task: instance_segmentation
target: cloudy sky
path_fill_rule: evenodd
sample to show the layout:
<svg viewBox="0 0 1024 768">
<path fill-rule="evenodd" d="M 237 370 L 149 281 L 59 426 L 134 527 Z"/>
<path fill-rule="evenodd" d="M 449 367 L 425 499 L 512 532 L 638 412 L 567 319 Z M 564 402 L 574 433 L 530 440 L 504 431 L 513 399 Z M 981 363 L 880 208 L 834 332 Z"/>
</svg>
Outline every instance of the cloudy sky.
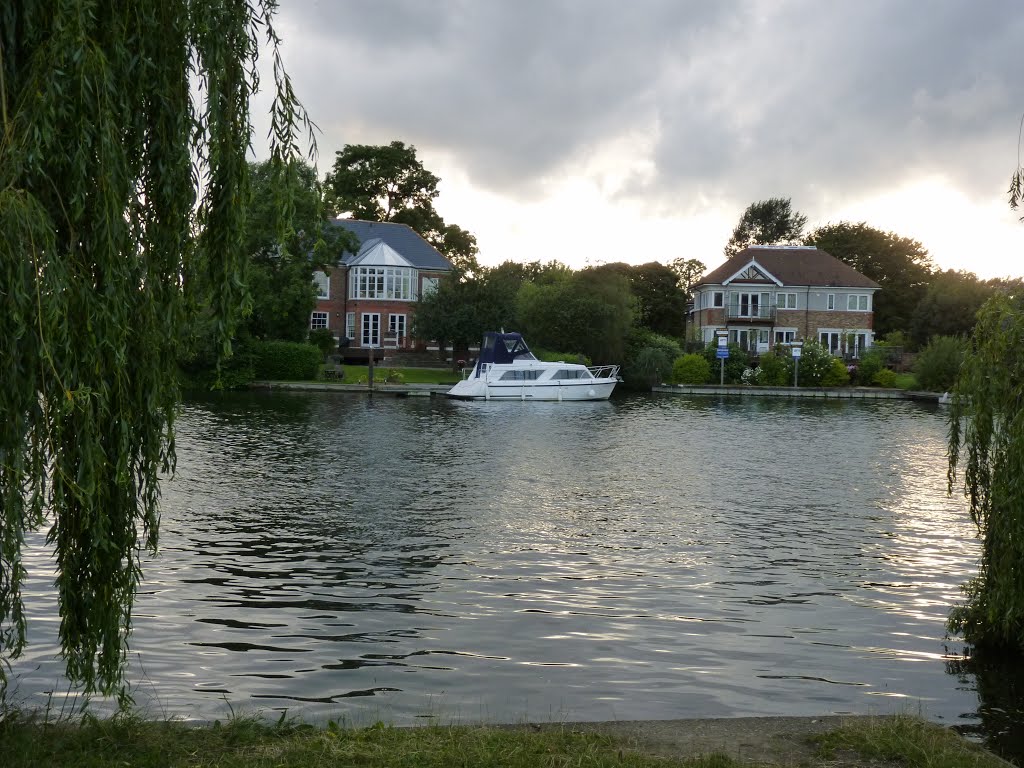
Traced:
<svg viewBox="0 0 1024 768">
<path fill-rule="evenodd" d="M 414 145 L 425 166 L 443 179 L 436 205 L 443 217 L 477 235 L 482 263 L 557 259 L 571 265 L 698 258 L 711 269 L 723 261 L 722 249 L 747 204 L 770 196 L 790 197 L 812 226 L 839 221 L 859 221 L 921 241 L 941 268 L 968 269 L 983 277 L 1024 274 L 1024 225 L 1006 203 L 1006 190 L 1018 157 L 1018 134 L 1024 109 L 1024 4 L 1017 0 L 764 0 L 282 0 L 277 23 L 296 91 L 320 129 L 318 168 L 325 173 L 345 143 L 386 144 L 396 139 Z"/>
</svg>

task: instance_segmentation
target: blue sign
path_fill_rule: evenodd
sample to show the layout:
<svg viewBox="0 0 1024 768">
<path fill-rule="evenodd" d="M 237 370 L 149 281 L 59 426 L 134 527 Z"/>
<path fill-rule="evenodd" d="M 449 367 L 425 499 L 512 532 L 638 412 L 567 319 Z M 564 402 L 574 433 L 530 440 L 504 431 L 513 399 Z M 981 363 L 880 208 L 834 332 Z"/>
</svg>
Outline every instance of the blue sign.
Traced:
<svg viewBox="0 0 1024 768">
<path fill-rule="evenodd" d="M 716 357 L 720 359 L 727 359 L 729 356 L 729 351 L 728 347 L 718 347 L 716 351 Z"/>
</svg>

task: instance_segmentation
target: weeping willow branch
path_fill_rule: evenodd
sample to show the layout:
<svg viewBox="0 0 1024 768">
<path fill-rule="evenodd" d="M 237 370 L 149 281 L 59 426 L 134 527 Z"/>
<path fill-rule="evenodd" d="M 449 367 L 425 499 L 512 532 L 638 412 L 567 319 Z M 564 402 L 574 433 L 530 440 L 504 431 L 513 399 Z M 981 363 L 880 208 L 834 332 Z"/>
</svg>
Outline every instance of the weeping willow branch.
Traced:
<svg viewBox="0 0 1024 768">
<path fill-rule="evenodd" d="M 114 693 L 122 682 L 142 550 L 157 548 L 159 474 L 174 471 L 174 417 L 178 401 L 177 366 L 183 330 L 199 311 L 213 316 L 221 348 L 228 353 L 234 324 L 244 300 L 242 239 L 248 193 L 249 102 L 256 89 L 261 35 L 273 45 L 276 94 L 271 139 L 273 156 L 283 161 L 297 153 L 299 129 L 313 130 L 280 63 L 279 40 L 271 24 L 276 2 L 262 0 L 6 0 L 0 13 L 0 278 L 0 359 L 4 368 L 0 406 L 0 660 L 14 660 L 26 646 L 26 620 L 21 590 L 26 573 L 22 555 L 26 533 L 46 526 L 56 555 L 61 647 L 68 676 L 87 692 Z M 7 680 L 0 665 L 0 693 Z"/>
</svg>

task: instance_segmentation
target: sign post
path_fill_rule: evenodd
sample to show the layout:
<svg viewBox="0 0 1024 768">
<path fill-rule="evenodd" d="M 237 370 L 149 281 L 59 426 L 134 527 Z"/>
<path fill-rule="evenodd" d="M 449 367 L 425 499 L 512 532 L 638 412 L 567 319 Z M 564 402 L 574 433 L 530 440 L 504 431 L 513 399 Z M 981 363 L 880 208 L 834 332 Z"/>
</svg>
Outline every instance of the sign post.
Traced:
<svg viewBox="0 0 1024 768">
<path fill-rule="evenodd" d="M 803 342 L 799 341 L 792 342 L 791 351 L 792 357 L 794 361 L 794 388 L 798 387 L 798 379 L 799 363 L 802 352 L 802 346 Z"/>
<path fill-rule="evenodd" d="M 716 330 L 717 344 L 716 356 L 720 361 L 720 385 L 724 385 L 724 367 L 725 361 L 729 356 L 729 350 L 727 345 L 728 341 L 727 330 Z"/>
</svg>

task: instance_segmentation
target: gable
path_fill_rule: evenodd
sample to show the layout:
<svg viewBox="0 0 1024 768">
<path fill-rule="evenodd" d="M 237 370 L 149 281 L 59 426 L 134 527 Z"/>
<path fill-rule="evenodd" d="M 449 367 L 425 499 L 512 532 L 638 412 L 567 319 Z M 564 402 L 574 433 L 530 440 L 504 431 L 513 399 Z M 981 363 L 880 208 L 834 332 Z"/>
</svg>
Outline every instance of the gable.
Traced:
<svg viewBox="0 0 1024 768">
<path fill-rule="evenodd" d="M 729 284 L 735 281 L 742 281 L 748 283 L 767 283 L 781 286 L 782 282 L 775 277 L 753 259 L 752 258 L 749 262 L 733 275 L 722 281 L 723 286 Z"/>
<path fill-rule="evenodd" d="M 781 286 L 843 287 L 874 290 L 880 289 L 879 284 L 824 251 L 812 246 L 750 246 L 705 275 L 696 285 L 724 285 L 736 280 L 745 279 L 740 276 L 752 267 L 756 268 L 769 281 Z"/>
<path fill-rule="evenodd" d="M 412 263 L 400 253 L 378 238 L 364 242 L 359 252 L 348 264 L 350 267 L 358 266 L 414 267 Z"/>
</svg>

